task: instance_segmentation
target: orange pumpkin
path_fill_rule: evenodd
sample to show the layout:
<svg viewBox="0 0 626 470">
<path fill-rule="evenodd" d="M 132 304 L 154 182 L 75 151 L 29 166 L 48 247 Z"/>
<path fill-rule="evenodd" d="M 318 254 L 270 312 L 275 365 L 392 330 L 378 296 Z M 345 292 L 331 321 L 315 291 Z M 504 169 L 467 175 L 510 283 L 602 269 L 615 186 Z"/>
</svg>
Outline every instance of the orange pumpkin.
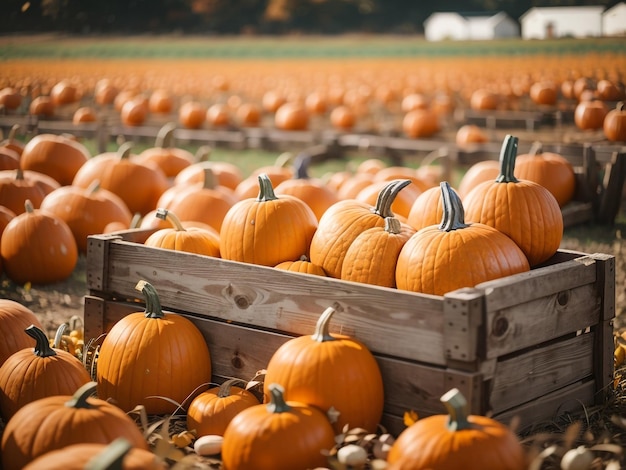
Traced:
<svg viewBox="0 0 626 470">
<path fill-rule="evenodd" d="M 206 116 L 206 120 L 208 124 L 214 127 L 228 127 L 231 123 L 231 119 L 230 112 L 227 105 L 222 103 L 213 103 L 207 110 Z"/>
<path fill-rule="evenodd" d="M 558 250 L 563 234 L 563 217 L 558 202 L 551 192 L 539 184 L 528 180 L 518 180 L 514 175 L 518 139 L 508 134 L 504 140 L 500 156 L 500 173 L 495 180 L 482 183 L 475 187 L 464 200 L 467 220 L 471 222 L 479 222 L 493 227 L 511 238 L 525 253 L 531 266 L 544 262 Z"/>
<path fill-rule="evenodd" d="M 48 339 L 43 330 L 31 324 L 24 330 L 27 335 L 36 341 L 34 349 L 29 347 L 20 350 L 11 355 L 0 367 L 0 414 L 6 422 L 23 406 L 35 400 L 49 396 L 60 395 L 69 395 L 92 379 L 80 360 L 65 350 L 51 348 Z"/>
<path fill-rule="evenodd" d="M 74 113 L 72 117 L 72 123 L 75 125 L 79 125 L 85 123 L 97 122 L 97 115 L 95 109 L 89 106 L 85 106 L 77 109 Z"/>
<path fill-rule="evenodd" d="M 0 147 L 4 148 L 8 148 L 16 152 L 21 156 L 24 148 L 24 144 L 19 139 L 15 138 L 22 127 L 18 124 L 14 124 L 10 129 L 7 137 L 0 142 Z"/>
<path fill-rule="evenodd" d="M 304 106 L 296 102 L 286 102 L 279 107 L 275 112 L 274 121 L 276 128 L 283 130 L 291 131 L 306 130 L 309 124 L 309 114 Z"/>
<path fill-rule="evenodd" d="M 458 194 L 463 200 L 471 190 L 480 183 L 487 181 L 493 181 L 500 174 L 500 163 L 496 160 L 483 160 L 472 165 L 462 176 L 458 186 Z"/>
<path fill-rule="evenodd" d="M 160 114 L 169 114 L 173 110 L 174 104 L 174 99 L 171 93 L 168 90 L 160 88 L 162 89 L 157 89 L 152 92 L 148 100 L 148 109 L 151 113 Z"/>
<path fill-rule="evenodd" d="M 458 389 L 452 389 L 440 398 L 448 411 L 448 415 L 440 414 L 420 419 L 403 431 L 393 443 L 387 456 L 388 470 L 442 470 L 466 468 L 479 468 L 483 470 L 523 470 L 529 467 L 524 449 L 513 431 L 494 419 L 478 415 L 470 415 L 467 410 L 467 402 Z"/>
<path fill-rule="evenodd" d="M 104 399 L 112 399 L 117 406 L 125 411 L 129 411 L 139 404 L 144 404 L 147 414 L 159 414 L 172 413 L 176 407 L 168 401 L 153 397 L 157 396 L 166 397 L 177 403 L 183 404 L 197 387 L 211 381 L 211 356 L 206 342 L 202 334 L 190 320 L 178 314 L 163 312 L 157 291 L 152 285 L 144 281 L 140 281 L 135 288 L 142 291 L 146 304 L 146 311 L 132 313 L 119 320 L 107 334 L 100 348 L 97 367 L 98 396 Z"/>
<path fill-rule="evenodd" d="M 90 396 L 96 391 L 96 382 L 89 382 L 82 386 L 72 395 L 56 395 L 36 400 L 21 407 L 7 424 L 2 437 L 1 450 L 3 470 L 22 470 L 26 464 L 48 452 L 60 449 L 70 445 L 82 443 L 98 443 L 107 444 L 120 437 L 127 439 L 133 447 L 148 450 L 148 445 L 137 425 L 127 414 L 114 405 L 104 400 Z"/>
<path fill-rule="evenodd" d="M 7 147 L 0 146 L 0 171 L 5 170 L 15 170 L 20 168 L 20 154 L 13 150 Z"/>
<path fill-rule="evenodd" d="M 349 336 L 338 334 L 330 334 L 330 322 L 336 311 L 333 307 L 329 307 L 320 315 L 313 334 L 293 338 L 284 343 L 275 351 L 267 365 L 264 386 L 266 401 L 270 398 L 271 392 L 269 385 L 273 383 L 283 383 L 285 388 L 285 398 L 315 406 L 324 412 L 329 412 L 336 433 L 340 433 L 345 425 L 367 429 L 370 432 L 374 432 L 382 415 L 384 397 L 382 377 L 377 363 L 374 357 L 364 344 Z M 343 385 L 340 387 L 327 387 L 330 383 Z"/>
<path fill-rule="evenodd" d="M 108 79 L 99 79 L 94 88 L 94 100 L 96 104 L 104 106 L 113 104 L 115 99 L 119 92 L 119 88 Z"/>
<path fill-rule="evenodd" d="M 302 255 L 299 260 L 293 261 L 286 261 L 278 264 L 274 268 L 288 271 L 322 276 L 326 276 L 326 274 L 322 267 L 315 264 L 311 262 L 307 256 Z"/>
<path fill-rule="evenodd" d="M 470 108 L 473 110 L 493 110 L 497 109 L 500 103 L 500 98 L 498 94 L 490 90 L 484 88 L 480 88 L 471 93 L 470 100 Z"/>
<path fill-rule="evenodd" d="M 197 101 L 188 101 L 181 105 L 178 112 L 178 118 L 183 127 L 190 129 L 198 129 L 202 127 L 206 120 L 206 107 L 201 103 Z"/>
<path fill-rule="evenodd" d="M 30 200 L 34 208 L 38 208 L 44 199 L 52 190 L 40 183 L 32 177 L 27 177 L 22 169 L 15 170 L 6 170 L 0 171 L 0 204 L 18 215 L 25 211 L 24 203 L 26 199 Z M 54 180 L 55 188 L 61 187 Z"/>
<path fill-rule="evenodd" d="M 0 90 L 0 106 L 8 110 L 16 110 L 21 104 L 23 98 L 18 89 L 11 87 L 5 87 Z"/>
<path fill-rule="evenodd" d="M 3 339 L 0 343 L 0 366 L 13 354 L 25 348 L 31 348 L 36 344 L 32 337 L 24 334 L 24 330 L 31 325 L 33 325 L 40 329 L 43 329 L 41 322 L 32 310 L 16 301 L 8 299 L 0 299 L 0 325 L 2 323 Z"/>
<path fill-rule="evenodd" d="M 417 138 L 430 137 L 439 131 L 441 127 L 439 120 L 439 115 L 429 109 L 415 109 L 408 112 L 404 115 L 402 123 L 402 129 L 407 136 L 411 138 Z"/>
<path fill-rule="evenodd" d="M 604 102 L 596 99 L 580 101 L 574 110 L 574 122 L 577 127 L 582 130 L 595 130 L 602 129 L 605 117 L 609 110 Z"/>
<path fill-rule="evenodd" d="M 29 114 L 35 116 L 39 116 L 43 117 L 50 118 L 54 116 L 56 112 L 56 107 L 51 97 L 43 95 L 37 97 L 33 99 L 29 105 Z"/>
<path fill-rule="evenodd" d="M 608 112 L 603 123 L 603 131 L 606 138 L 611 141 L 616 142 L 626 142 L 626 110 L 624 107 L 624 102 L 618 102 L 615 108 Z"/>
<path fill-rule="evenodd" d="M 240 182 L 244 179 L 241 169 L 236 165 L 232 163 L 223 161 L 210 160 L 211 149 L 207 146 L 203 146 L 198 149 L 195 156 L 196 162 L 181 170 L 174 179 L 174 185 L 205 182 L 205 169 L 209 168 L 217 179 L 217 184 L 235 190 Z"/>
<path fill-rule="evenodd" d="M 148 114 L 148 104 L 146 98 L 143 96 L 136 96 L 124 103 L 120 111 L 120 121 L 126 126 L 140 126 L 146 121 Z"/>
<path fill-rule="evenodd" d="M 318 227 L 318 220 L 309 206 L 298 198 L 288 195 L 276 196 L 271 181 L 266 174 L 258 175 L 259 192 L 257 198 L 249 198 L 241 200 L 231 207 L 225 216 L 220 231 L 220 250 L 222 257 L 226 259 L 268 266 L 274 266 L 284 261 L 296 259 L 303 254 L 307 254 L 313 235 Z"/>
<path fill-rule="evenodd" d="M 531 85 L 529 93 L 530 98 L 535 104 L 547 106 L 553 106 L 557 103 L 558 93 L 558 87 L 554 82 L 546 80 L 542 80 L 536 82 Z"/>
<path fill-rule="evenodd" d="M 68 80 L 61 80 L 52 87 L 50 91 L 50 96 L 55 105 L 61 106 L 75 103 L 79 101 L 82 95 L 82 94 L 78 86 L 74 83 Z"/>
<path fill-rule="evenodd" d="M 598 99 L 605 101 L 618 101 L 622 100 L 626 98 L 626 94 L 624 89 L 624 85 L 618 81 L 606 79 L 602 79 L 597 82 L 596 86 L 596 90 Z"/>
<path fill-rule="evenodd" d="M 227 426 L 236 415 L 245 409 L 260 404 L 256 396 L 245 388 L 246 383 L 239 379 L 231 379 L 226 381 L 219 386 L 211 388 L 194 398 L 187 409 L 187 429 L 192 432 L 198 437 L 206 435 L 218 435 L 223 436 Z"/>
<path fill-rule="evenodd" d="M 334 108 L 331 112 L 329 117 L 332 125 L 335 129 L 342 131 L 347 131 L 351 130 L 355 126 L 357 119 L 355 112 L 349 107 L 344 105 L 341 105 Z"/>
<path fill-rule="evenodd" d="M 480 223 L 465 223 L 461 200 L 447 182 L 442 182 L 440 188 L 443 201 L 443 217 L 440 225 L 427 226 L 416 232 L 404 245 L 399 255 L 396 270 L 396 284 L 398 289 L 428 294 L 441 295 L 465 287 L 473 287 L 479 283 L 530 270 L 528 260 L 522 251 L 513 240 L 494 228 Z M 468 262 L 473 256 L 483 261 L 478 264 Z"/>
<path fill-rule="evenodd" d="M 427 226 L 439 224 L 443 216 L 443 200 L 441 196 L 441 190 L 439 185 L 427 190 L 420 194 L 415 200 L 411 208 L 407 218 L 407 223 L 417 231 Z"/>
<path fill-rule="evenodd" d="M 177 125 L 174 123 L 167 123 L 159 131 L 156 138 L 154 147 L 144 150 L 135 157 L 135 161 L 142 164 L 154 164 L 162 170 L 166 177 L 173 178 L 182 170 L 194 163 L 194 155 L 186 149 L 175 147 L 175 139 L 174 135 Z"/>
<path fill-rule="evenodd" d="M 473 145 L 489 142 L 489 137 L 484 129 L 474 124 L 467 124 L 460 127 L 457 131 L 455 135 L 455 141 L 458 146 L 462 147 L 470 147 Z"/>
</svg>

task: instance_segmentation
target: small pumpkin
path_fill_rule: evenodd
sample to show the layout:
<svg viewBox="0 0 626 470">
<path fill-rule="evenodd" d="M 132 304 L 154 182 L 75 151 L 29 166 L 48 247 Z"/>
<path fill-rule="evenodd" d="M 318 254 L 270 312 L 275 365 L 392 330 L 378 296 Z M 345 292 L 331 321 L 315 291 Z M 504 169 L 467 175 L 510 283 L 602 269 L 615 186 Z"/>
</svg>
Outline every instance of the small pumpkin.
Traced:
<svg viewBox="0 0 626 470">
<path fill-rule="evenodd" d="M 174 98 L 172 93 L 168 90 L 163 88 L 153 90 L 148 99 L 148 109 L 151 113 L 168 115 L 173 109 L 174 107 Z"/>
<path fill-rule="evenodd" d="M 442 470 L 466 468 L 479 468 L 483 470 L 522 470 L 528 468 L 528 464 L 524 449 L 513 431 L 492 418 L 468 413 L 466 400 L 458 389 L 452 389 L 440 398 L 449 414 L 439 414 L 420 419 L 403 431 L 392 445 L 387 457 L 388 470 Z"/>
<path fill-rule="evenodd" d="M 181 170 L 174 179 L 174 185 L 193 183 L 200 183 L 205 181 L 205 175 L 204 170 L 208 168 L 211 170 L 217 179 L 217 184 L 235 190 L 237 186 L 243 179 L 243 175 L 241 169 L 233 163 L 215 160 L 210 160 L 211 150 L 210 146 L 201 146 L 196 153 L 195 158 L 196 162 Z"/>
<path fill-rule="evenodd" d="M 349 107 L 344 105 L 340 105 L 335 107 L 331 112 L 329 118 L 332 125 L 335 129 L 342 131 L 348 131 L 354 128 L 357 120 L 357 116 L 355 112 Z"/>
<path fill-rule="evenodd" d="M 49 340 L 43 330 L 34 325 L 31 325 L 24 330 L 27 335 L 36 341 L 34 349 L 28 347 L 12 354 L 0 367 L 0 413 L 6 422 L 23 406 L 35 400 L 49 396 L 58 395 L 69 395 L 91 380 L 90 375 L 80 361 L 70 353 L 61 349 L 54 349 L 50 347 Z"/>
<path fill-rule="evenodd" d="M 255 103 L 242 103 L 236 110 L 235 115 L 235 119 L 241 126 L 246 127 L 254 127 L 258 126 L 261 121 L 262 115 L 262 110 L 260 106 Z"/>
<path fill-rule="evenodd" d="M 50 95 L 55 105 L 63 106 L 78 102 L 82 96 L 81 91 L 77 84 L 69 80 L 64 79 L 56 83 L 50 90 Z"/>
<path fill-rule="evenodd" d="M 479 88 L 471 93 L 470 97 L 470 101 L 469 105 L 472 110 L 494 110 L 498 108 L 500 104 L 500 96 L 495 92 L 485 88 Z"/>
<path fill-rule="evenodd" d="M 30 200 L 34 208 L 39 208 L 44 198 L 53 190 L 47 185 L 34 178 L 31 171 L 25 172 L 19 168 L 15 170 L 4 170 L 0 171 L 0 204 L 18 215 L 24 212 L 25 208 L 24 203 L 26 199 Z M 58 188 L 61 186 L 53 180 L 54 188 Z"/>
<path fill-rule="evenodd" d="M 245 388 L 246 383 L 239 379 L 229 379 L 217 387 L 212 387 L 194 398 L 187 409 L 187 429 L 197 436 L 214 435 L 223 436 L 227 426 L 238 413 L 252 406 L 260 404 L 256 396 Z"/>
<path fill-rule="evenodd" d="M 72 119 L 72 123 L 75 125 L 80 125 L 86 123 L 91 123 L 97 121 L 97 114 L 95 109 L 89 106 L 84 106 L 77 109 L 73 114 Z"/>
<path fill-rule="evenodd" d="M 604 120 L 609 110 L 607 106 L 603 101 L 595 99 L 585 100 L 578 103 L 574 112 L 574 122 L 577 127 L 582 130 L 597 130 L 602 129 Z"/>
<path fill-rule="evenodd" d="M 22 126 L 18 124 L 14 124 L 10 129 L 7 137 L 0 142 L 0 147 L 8 148 L 16 152 L 21 156 L 24 148 L 24 144 L 17 138 L 18 132 L 22 131 Z"/>
<path fill-rule="evenodd" d="M 161 396 L 182 404 L 198 386 L 211 381 L 211 358 L 208 346 L 202 334 L 192 322 L 181 315 L 163 312 L 157 291 L 150 283 L 141 280 L 135 288 L 143 293 L 146 305 L 145 311 L 132 313 L 119 320 L 107 334 L 100 348 L 97 367 L 98 396 L 107 399 L 111 398 L 121 410 L 129 411 L 139 404 L 144 404 L 147 414 L 162 414 L 174 412 L 175 406 L 168 401 L 150 397 Z"/>
<path fill-rule="evenodd" d="M 268 385 L 275 383 L 284 384 L 285 399 L 313 405 L 332 416 L 333 426 L 336 433 L 340 433 L 345 425 L 363 428 L 371 432 L 375 431 L 382 415 L 384 400 L 382 376 L 375 358 L 365 345 L 359 341 L 346 335 L 330 333 L 330 322 L 337 309 L 329 306 L 319 317 L 313 335 L 305 335 L 293 338 L 284 343 L 275 351 L 267 365 L 264 386 L 266 401 L 271 398 L 272 392 Z"/>
<path fill-rule="evenodd" d="M 291 131 L 297 131 L 306 130 L 309 125 L 309 113 L 303 105 L 297 102 L 286 102 L 275 111 L 274 122 L 277 129 Z"/>
<path fill-rule="evenodd" d="M 0 299 L 0 324 L 2 324 L 3 339 L 0 343 L 0 366 L 13 354 L 25 348 L 32 348 L 35 344 L 35 340 L 31 337 L 24 334 L 24 330 L 32 324 L 43 331 L 43 326 L 38 318 L 32 310 L 16 301 L 8 299 Z"/>
<path fill-rule="evenodd" d="M 529 95 L 532 101 L 536 104 L 546 106 L 553 106 L 557 103 L 558 95 L 558 87 L 554 82 L 547 80 L 541 80 L 532 84 L 529 91 Z"/>
<path fill-rule="evenodd" d="M 23 97 L 17 88 L 7 86 L 1 89 L 0 90 L 0 106 L 8 110 L 14 111 L 22 104 Z"/>
<path fill-rule="evenodd" d="M 411 138 L 420 138 L 429 137 L 437 133 L 441 127 L 439 120 L 439 115 L 430 109 L 415 109 L 405 114 L 402 121 L 402 129 L 407 136 Z"/>
<path fill-rule="evenodd" d="M 147 99 L 141 95 L 137 95 L 124 103 L 121 108 L 120 113 L 120 121 L 126 126 L 141 126 L 146 120 L 149 112 Z"/>
<path fill-rule="evenodd" d="M 207 110 L 206 116 L 206 120 L 209 125 L 213 127 L 219 128 L 228 127 L 231 123 L 232 117 L 231 119 L 230 111 L 227 104 L 221 103 L 213 103 Z"/>
<path fill-rule="evenodd" d="M 16 412 L 6 425 L 1 442 L 1 453 L 3 470 L 21 470 L 27 464 L 45 453 L 75 444 L 88 443 L 98 443 L 107 444 L 120 437 L 127 439 L 134 448 L 148 450 L 148 445 L 137 425 L 127 414 L 114 405 L 104 400 L 91 397 L 96 389 L 96 382 L 88 382 L 82 386 L 72 395 L 57 395 L 39 399 L 25 405 Z"/>
<path fill-rule="evenodd" d="M 35 116 L 39 116 L 47 118 L 53 117 L 56 113 L 56 106 L 54 102 L 50 96 L 42 95 L 33 99 L 29 105 L 29 114 Z"/>
<path fill-rule="evenodd" d="M 11 148 L 7 147 L 0 146 L 0 171 L 7 170 L 15 170 L 20 168 L 20 154 Z"/>
<path fill-rule="evenodd" d="M 475 145 L 489 142 L 489 137 L 486 131 L 482 128 L 475 124 L 465 124 L 458 129 L 455 135 L 455 141 L 457 145 L 463 148 Z"/>
<path fill-rule="evenodd" d="M 624 102 L 621 101 L 616 104 L 616 107 L 608 112 L 605 117 L 603 124 L 603 131 L 606 138 L 611 141 L 616 142 L 626 142 L 626 110 L 624 106 Z"/>
<path fill-rule="evenodd" d="M 285 390 L 282 386 L 274 383 L 268 385 L 269 403 L 252 406 L 242 411 L 233 418 L 225 430 L 221 456 L 224 467 L 230 470 L 291 470 L 324 467 L 327 463 L 327 458 L 322 451 L 329 451 L 334 445 L 334 431 L 325 415 L 318 409 L 309 405 L 293 401 L 286 401 L 284 394 Z M 270 449 L 281 449 L 271 453 Z"/>
<path fill-rule="evenodd" d="M 285 261 L 276 265 L 275 268 L 277 269 L 300 273 L 317 275 L 326 277 L 326 273 L 321 266 L 312 263 L 308 257 L 303 254 L 298 260 L 294 261 Z"/>
<path fill-rule="evenodd" d="M 206 107 L 198 101 L 192 100 L 186 102 L 181 105 L 178 111 L 178 118 L 183 127 L 190 129 L 198 129 L 202 127 L 206 120 Z"/>
<path fill-rule="evenodd" d="M 175 140 L 174 133 L 177 127 L 176 123 L 168 123 L 161 127 L 157 135 L 154 146 L 143 151 L 135 157 L 135 161 L 144 164 L 153 164 L 159 167 L 168 178 L 174 178 L 180 171 L 194 163 L 194 155 L 186 149 L 175 147 Z"/>
</svg>

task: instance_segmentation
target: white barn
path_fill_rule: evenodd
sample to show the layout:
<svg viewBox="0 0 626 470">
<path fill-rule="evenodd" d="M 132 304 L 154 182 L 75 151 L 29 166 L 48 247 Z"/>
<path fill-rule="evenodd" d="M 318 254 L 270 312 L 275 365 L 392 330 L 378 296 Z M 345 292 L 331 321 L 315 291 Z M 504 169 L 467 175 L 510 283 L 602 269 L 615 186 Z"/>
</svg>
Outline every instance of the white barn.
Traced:
<svg viewBox="0 0 626 470">
<path fill-rule="evenodd" d="M 499 12 L 494 14 L 468 14 L 452 12 L 435 12 L 428 17 L 424 22 L 425 38 L 430 41 L 453 40 L 485 40 L 498 38 L 519 37 L 520 33 L 520 29 L 518 23 L 503 12 Z"/>
<path fill-rule="evenodd" d="M 604 12 L 602 16 L 602 32 L 604 36 L 626 36 L 626 2 L 621 2 Z"/>
<path fill-rule="evenodd" d="M 522 38 L 527 39 L 541 39 L 565 37 L 597 37 L 602 36 L 602 21 L 604 6 L 569 6 L 567 7 L 534 7 L 525 12 L 520 18 Z"/>
</svg>

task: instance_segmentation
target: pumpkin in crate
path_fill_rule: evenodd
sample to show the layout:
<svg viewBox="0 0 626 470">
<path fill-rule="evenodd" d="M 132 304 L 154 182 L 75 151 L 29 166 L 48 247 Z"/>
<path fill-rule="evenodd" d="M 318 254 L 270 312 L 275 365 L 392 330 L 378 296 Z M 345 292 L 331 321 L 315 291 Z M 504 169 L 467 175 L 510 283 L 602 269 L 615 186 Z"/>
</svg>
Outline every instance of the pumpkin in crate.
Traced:
<svg viewBox="0 0 626 470">
<path fill-rule="evenodd" d="M 91 157 L 89 150 L 82 144 L 71 137 L 65 135 L 39 134 L 31 139 L 25 146 L 21 158 L 21 169 L 36 171 L 54 178 L 60 185 L 67 185 L 71 184 L 77 172 Z"/>
<path fill-rule="evenodd" d="M 326 274 L 322 267 L 312 263 L 306 255 L 302 255 L 299 260 L 293 261 L 285 261 L 275 266 L 276 269 L 284 270 L 294 272 L 317 275 L 326 277 Z"/>
<path fill-rule="evenodd" d="M 45 196 L 61 186 L 55 180 L 40 173 L 28 170 L 27 172 L 19 168 L 15 170 L 4 170 L 0 171 L 0 204 L 18 215 L 24 212 L 25 208 L 24 203 L 26 199 L 30 200 L 34 208 L 39 208 Z"/>
<path fill-rule="evenodd" d="M 404 245 L 399 255 L 396 270 L 396 288 L 426 294 L 441 295 L 465 287 L 473 287 L 479 283 L 530 270 L 528 260 L 522 251 L 513 240 L 491 226 L 479 223 L 465 223 L 463 208 L 460 198 L 447 182 L 442 182 L 440 186 L 443 203 L 443 217 L 440 225 L 433 225 L 423 228 L 414 234 Z"/>
<path fill-rule="evenodd" d="M 203 228 L 191 227 L 185 228 L 175 213 L 166 209 L 161 208 L 156 211 L 156 217 L 170 222 L 173 227 L 160 229 L 150 235 L 144 243 L 147 246 L 192 253 L 214 257 L 220 257 L 219 244 L 219 235 L 217 231 L 212 228 L 208 230 Z"/>
<path fill-rule="evenodd" d="M 70 353 L 61 349 L 54 349 L 50 347 L 49 340 L 44 331 L 36 326 L 32 325 L 26 328 L 24 333 L 36 341 L 34 349 L 28 347 L 12 354 L 0 367 L 0 414 L 6 423 L 22 406 L 38 399 L 55 395 L 70 395 L 80 387 L 91 380 L 89 373 L 78 359 Z"/>
<path fill-rule="evenodd" d="M 114 193 L 124 201 L 131 213 L 137 212 L 144 214 L 156 208 L 157 201 L 164 191 L 169 187 L 169 183 L 163 171 L 157 167 L 136 162 L 131 153 L 132 143 L 126 142 L 120 146 L 117 152 L 106 152 L 96 155 L 80 168 L 72 182 L 74 186 L 87 188 L 97 179 L 100 183 L 101 188 L 106 189 Z"/>
<path fill-rule="evenodd" d="M 624 102 L 619 101 L 615 108 L 609 111 L 605 117 L 603 124 L 603 131 L 605 136 L 609 141 L 616 142 L 626 142 L 626 110 L 624 107 Z"/>
<path fill-rule="evenodd" d="M 41 322 L 32 310 L 18 302 L 8 299 L 0 299 L 0 323 L 2 326 L 2 334 L 3 338 L 0 342 L 0 366 L 14 353 L 26 348 L 32 348 L 35 344 L 35 340 L 31 337 L 24 334 L 24 330 L 31 325 L 43 329 Z"/>
<path fill-rule="evenodd" d="M 25 206 L 25 212 L 13 218 L 6 227 L 0 240 L 0 254 L 6 275 L 16 283 L 21 284 L 28 282 L 36 284 L 46 284 L 64 280 L 70 276 L 75 269 L 78 259 L 78 248 L 70 227 L 59 217 L 33 207 L 30 201 L 26 199 Z"/>
<path fill-rule="evenodd" d="M 419 187 L 414 182 L 398 192 L 391 206 L 391 210 L 395 216 L 405 222 L 415 201 L 426 187 L 423 183 Z M 355 200 L 360 201 L 372 206 L 375 205 L 379 194 L 391 180 L 377 180 L 375 177 L 372 183 L 362 188 L 354 197 Z"/>
<path fill-rule="evenodd" d="M 515 241 L 526 255 L 531 267 L 542 263 L 555 254 L 559 247 L 563 234 L 563 216 L 557 200 L 548 189 L 537 183 L 527 180 L 518 180 L 515 176 L 515 169 L 518 139 L 508 134 L 503 141 L 500 157 L 500 172 L 495 180 L 484 182 L 475 187 L 464 199 L 466 218 L 469 222 L 477 222 L 492 226 Z"/>
<path fill-rule="evenodd" d="M 375 358 L 365 345 L 358 340 L 345 335 L 330 333 L 330 322 L 336 311 L 334 307 L 328 307 L 319 317 L 313 334 L 293 338 L 282 344 L 271 357 L 266 369 L 264 392 L 266 401 L 271 397 L 271 391 L 268 386 L 273 383 L 283 384 L 286 399 L 313 405 L 327 413 L 332 422 L 336 433 L 340 433 L 346 424 L 352 428 L 359 427 L 371 432 L 375 431 L 382 415 L 384 400 L 383 383 L 381 373 Z"/>
<path fill-rule="evenodd" d="M 63 186 L 46 195 L 39 208 L 55 215 L 68 224 L 75 238 L 80 253 L 87 253 L 87 236 L 95 234 L 103 233 L 106 226 L 111 223 L 118 222 L 128 227 L 132 219 L 132 215 L 126 204 L 121 198 L 111 191 L 101 188 L 99 180 L 95 180 L 86 188 L 71 185 Z"/>
<path fill-rule="evenodd" d="M 149 283 L 142 280 L 135 287 L 144 294 L 146 306 L 145 311 L 132 313 L 119 320 L 106 335 L 99 352 L 96 375 L 98 386 L 98 396 L 104 399 L 112 399 L 121 410 L 129 411 L 139 404 L 144 404 L 147 414 L 159 414 L 172 413 L 176 407 L 169 400 L 182 404 L 198 386 L 210 382 L 212 369 L 210 352 L 203 335 L 193 323 L 182 315 L 163 312 L 157 290 Z M 153 397 L 164 397 L 168 400 Z"/>
<path fill-rule="evenodd" d="M 419 195 L 414 202 L 407 217 L 407 223 L 417 231 L 425 227 L 441 223 L 443 215 L 443 200 L 441 196 L 441 192 L 440 185 L 430 188 Z"/>
<path fill-rule="evenodd" d="M 375 205 L 355 200 L 343 200 L 333 205 L 327 210 L 319 221 L 319 225 L 311 241 L 309 257 L 313 263 L 321 266 L 330 277 L 341 278 L 341 271 L 343 262 L 349 247 L 359 234 L 370 228 L 378 226 L 384 226 L 386 217 L 393 217 L 391 207 L 398 193 L 412 182 L 407 179 L 403 180 L 396 180 L 386 183 L 379 193 Z"/>
<path fill-rule="evenodd" d="M 557 201 L 560 207 L 570 202 L 574 195 L 576 187 L 576 178 L 573 166 L 568 160 L 561 155 L 553 152 L 543 152 L 541 142 L 535 142 L 527 154 L 517 155 L 515 163 L 515 177 L 524 180 L 532 181 L 541 185 L 550 191 Z"/>
<path fill-rule="evenodd" d="M 96 389 L 96 382 L 88 382 L 82 386 L 72 395 L 56 395 L 36 400 L 20 408 L 6 425 L 0 446 L 3 470 L 20 470 L 31 461 L 48 452 L 60 449 L 73 444 L 90 443 L 108 444 L 120 437 L 127 439 L 133 447 L 148 450 L 148 445 L 139 428 L 127 414 L 114 405 L 102 399 L 92 397 Z"/>
<path fill-rule="evenodd" d="M 462 176 L 457 189 L 459 196 L 463 199 L 474 187 L 483 182 L 488 181 L 493 181 L 500 174 L 500 163 L 496 160 L 484 160 L 473 164 Z"/>
<path fill-rule="evenodd" d="M 519 440 L 513 431 L 492 418 L 468 413 L 466 400 L 458 389 L 452 389 L 440 398 L 449 414 L 439 414 L 420 419 L 404 430 L 393 443 L 387 456 L 388 470 L 443 470 L 467 468 L 478 468 L 482 470 L 523 470 L 528 468 L 527 456 Z"/>
<path fill-rule="evenodd" d="M 275 382 L 267 385 L 270 402 L 250 407 L 242 411 L 234 417 L 225 430 L 221 455 L 224 468 L 231 470 L 291 470 L 323 467 L 328 463 L 323 451 L 330 451 L 334 444 L 334 431 L 325 414 L 315 407 L 296 401 L 287 401 L 285 394 L 286 389 Z"/>
<path fill-rule="evenodd" d="M 246 383 L 239 379 L 229 379 L 217 387 L 212 387 L 194 398 L 187 409 L 187 429 L 198 437 L 206 435 L 218 435 L 223 436 L 227 426 L 236 415 L 247 408 L 260 404 L 256 396 L 245 388 Z"/>
<path fill-rule="evenodd" d="M 174 185 L 197 183 L 201 183 L 205 181 L 205 169 L 211 169 L 217 180 L 217 184 L 231 189 L 234 191 L 243 179 L 243 175 L 241 169 L 236 165 L 229 162 L 214 160 L 210 160 L 211 151 L 211 147 L 205 145 L 200 147 L 197 151 L 195 155 L 196 162 L 181 170 L 174 179 Z"/>
<path fill-rule="evenodd" d="M 247 177 L 240 182 L 235 189 L 236 193 L 240 199 L 252 197 L 256 197 L 259 191 L 258 177 L 263 174 L 267 175 L 271 181 L 274 187 L 286 180 L 294 177 L 293 161 L 294 155 L 290 152 L 284 152 L 279 155 L 274 163 L 257 168 Z"/>
<path fill-rule="evenodd" d="M 135 161 L 144 164 L 154 164 L 162 170 L 166 177 L 173 179 L 180 171 L 194 163 L 194 155 L 189 151 L 175 146 L 175 142 L 174 133 L 177 127 L 176 123 L 169 123 L 162 126 L 156 137 L 154 146 L 143 151 L 135 157 Z"/>
<path fill-rule="evenodd" d="M 313 236 L 318 226 L 317 218 L 309 206 L 298 198 L 287 195 L 276 196 L 270 178 L 264 173 L 258 176 L 259 192 L 257 197 L 244 199 L 232 206 L 225 216 L 220 231 L 220 255 L 225 259 L 268 266 L 274 266 L 282 262 L 297 259 L 303 254 L 307 254 Z"/>
</svg>

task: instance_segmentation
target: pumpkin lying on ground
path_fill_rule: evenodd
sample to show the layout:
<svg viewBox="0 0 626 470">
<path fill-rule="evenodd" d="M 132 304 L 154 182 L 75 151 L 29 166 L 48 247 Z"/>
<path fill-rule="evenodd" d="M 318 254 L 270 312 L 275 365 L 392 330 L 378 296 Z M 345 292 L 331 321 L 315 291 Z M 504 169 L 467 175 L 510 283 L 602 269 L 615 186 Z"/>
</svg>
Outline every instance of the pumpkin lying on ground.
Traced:
<svg viewBox="0 0 626 470">
<path fill-rule="evenodd" d="M 33 325 L 43 330 L 43 326 L 38 318 L 32 310 L 18 302 L 8 299 L 0 299 L 0 323 L 2 326 L 2 334 L 3 338 L 0 342 L 0 367 L 4 361 L 14 353 L 26 348 L 32 348 L 36 342 L 32 337 L 24 334 L 24 330 L 31 325 Z"/>
</svg>

